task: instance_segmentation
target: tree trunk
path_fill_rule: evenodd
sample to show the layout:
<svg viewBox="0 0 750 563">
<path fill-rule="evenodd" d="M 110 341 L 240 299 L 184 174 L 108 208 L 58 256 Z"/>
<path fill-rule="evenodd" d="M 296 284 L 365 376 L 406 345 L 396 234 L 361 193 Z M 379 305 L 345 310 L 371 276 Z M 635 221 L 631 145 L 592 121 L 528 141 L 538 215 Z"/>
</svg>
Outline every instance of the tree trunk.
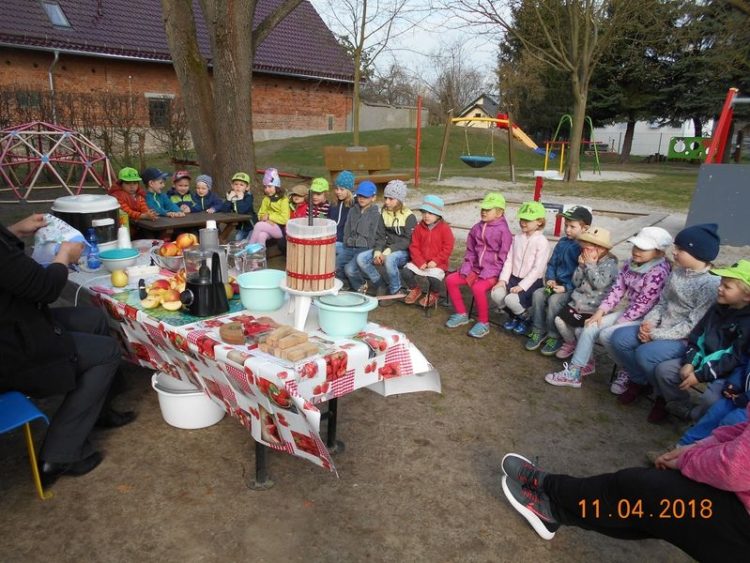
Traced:
<svg viewBox="0 0 750 563">
<path fill-rule="evenodd" d="M 635 118 L 631 115 L 628 120 L 622 148 L 618 161 L 621 164 L 628 163 L 631 152 L 635 126 L 636 123 Z"/>
<path fill-rule="evenodd" d="M 587 100 L 587 85 L 582 85 L 576 76 L 573 80 L 574 110 L 572 121 L 569 150 L 569 157 L 565 180 L 569 182 L 578 180 L 580 166 L 581 144 L 583 133 Z"/>
<path fill-rule="evenodd" d="M 701 119 L 698 117 L 693 117 L 693 121 L 695 132 L 695 136 L 698 137 L 702 137 L 703 133 L 702 128 L 703 128 Z"/>
</svg>

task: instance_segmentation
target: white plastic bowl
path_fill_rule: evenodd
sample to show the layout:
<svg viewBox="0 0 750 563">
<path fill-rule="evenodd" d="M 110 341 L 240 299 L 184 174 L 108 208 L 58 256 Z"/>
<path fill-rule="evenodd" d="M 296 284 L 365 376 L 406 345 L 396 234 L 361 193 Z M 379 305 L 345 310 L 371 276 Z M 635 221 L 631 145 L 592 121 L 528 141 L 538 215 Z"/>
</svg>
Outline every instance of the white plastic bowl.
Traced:
<svg viewBox="0 0 750 563">
<path fill-rule="evenodd" d="M 225 414 L 225 410 L 206 395 L 202 389 L 194 392 L 188 391 L 177 391 L 171 392 L 157 385 L 157 372 L 152 377 L 152 387 L 157 392 L 160 408 L 165 422 L 177 428 L 184 429 L 197 429 L 209 427 L 221 421 Z"/>
</svg>

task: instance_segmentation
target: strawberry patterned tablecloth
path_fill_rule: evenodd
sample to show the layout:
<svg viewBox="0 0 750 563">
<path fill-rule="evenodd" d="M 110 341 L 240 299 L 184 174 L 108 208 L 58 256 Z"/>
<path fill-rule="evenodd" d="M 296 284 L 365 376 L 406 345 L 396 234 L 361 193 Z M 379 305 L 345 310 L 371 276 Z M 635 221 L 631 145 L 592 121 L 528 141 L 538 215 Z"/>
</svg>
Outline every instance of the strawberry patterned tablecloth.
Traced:
<svg viewBox="0 0 750 563">
<path fill-rule="evenodd" d="M 218 327 L 227 322 L 240 321 L 248 332 L 258 329 L 261 316 L 271 317 L 278 323 L 291 324 L 292 318 L 285 305 L 281 310 L 269 313 L 254 313 L 242 310 L 207 319 L 193 319 L 188 324 L 183 313 L 160 310 L 157 317 L 140 307 L 136 291 L 109 294 L 93 291 L 92 300 L 106 310 L 130 360 L 201 388 L 249 431 L 255 440 L 271 448 L 297 456 L 335 472 L 331 457 L 320 437 L 321 412 L 316 405 L 362 388 L 368 388 L 383 395 L 420 391 L 440 392 L 440 375 L 403 333 L 369 322 L 364 330 L 351 339 L 331 339 L 318 330 L 316 311 L 313 307 L 306 326 L 310 339 L 318 345 L 319 353 L 294 364 L 263 353 L 255 347 L 224 344 L 219 337 Z"/>
</svg>

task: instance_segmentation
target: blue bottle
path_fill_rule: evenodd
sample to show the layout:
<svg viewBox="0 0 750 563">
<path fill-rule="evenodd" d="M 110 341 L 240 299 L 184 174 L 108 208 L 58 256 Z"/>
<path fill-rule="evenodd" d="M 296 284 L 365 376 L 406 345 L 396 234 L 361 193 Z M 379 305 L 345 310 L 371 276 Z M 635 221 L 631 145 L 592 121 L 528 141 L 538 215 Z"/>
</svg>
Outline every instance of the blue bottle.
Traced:
<svg viewBox="0 0 750 563">
<path fill-rule="evenodd" d="M 102 265 L 100 260 L 99 251 L 95 229 L 92 227 L 87 230 L 86 238 L 90 246 L 87 258 L 87 269 L 93 271 L 98 270 Z"/>
</svg>

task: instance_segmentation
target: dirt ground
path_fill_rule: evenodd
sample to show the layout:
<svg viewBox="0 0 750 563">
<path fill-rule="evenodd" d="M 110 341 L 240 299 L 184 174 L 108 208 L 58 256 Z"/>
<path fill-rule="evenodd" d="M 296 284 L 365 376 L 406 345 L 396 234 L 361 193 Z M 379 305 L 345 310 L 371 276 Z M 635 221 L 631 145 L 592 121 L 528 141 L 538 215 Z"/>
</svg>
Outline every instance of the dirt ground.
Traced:
<svg viewBox="0 0 750 563">
<path fill-rule="evenodd" d="M 543 382 L 543 375 L 561 364 L 523 349 L 521 340 L 493 326 L 491 335 L 481 341 L 466 337 L 464 327 L 451 331 L 442 326 L 450 311 L 439 307 L 430 319 L 418 308 L 398 304 L 372 312 L 371 319 L 405 332 L 441 373 L 443 394 L 421 393 L 383 398 L 364 389 L 339 400 L 339 438 L 347 444 L 344 452 L 334 456 L 339 476 L 285 454 L 270 452 L 269 469 L 276 486 L 266 491 L 252 491 L 246 486 L 254 474 L 254 442 L 240 424 L 228 418 L 208 429 L 189 431 L 169 427 L 161 418 L 156 395 L 150 388 L 150 371 L 130 366 L 126 370 L 127 388 L 117 405 L 138 411 L 138 420 L 124 428 L 94 435 L 106 458 L 99 468 L 82 478 L 62 478 L 53 486 L 54 499 L 39 502 L 32 485 L 21 431 L 0 435 L 0 561 L 69 561 L 319 561 L 599 561 L 689 561 L 681 551 L 661 541 L 628 542 L 577 529 L 563 528 L 551 542 L 542 541 L 506 501 L 500 487 L 500 459 L 512 450 L 537 459 L 547 470 L 584 476 L 644 464 L 644 452 L 674 443 L 682 430 L 675 421 L 657 427 L 646 422 L 648 400 L 623 408 L 609 392 L 610 360 L 599 351 L 597 371 L 580 390 L 553 387 Z M 44 435 L 44 425 L 33 423 L 37 445 Z M 44 401 L 42 407 L 53 413 L 55 401 Z"/>
</svg>

